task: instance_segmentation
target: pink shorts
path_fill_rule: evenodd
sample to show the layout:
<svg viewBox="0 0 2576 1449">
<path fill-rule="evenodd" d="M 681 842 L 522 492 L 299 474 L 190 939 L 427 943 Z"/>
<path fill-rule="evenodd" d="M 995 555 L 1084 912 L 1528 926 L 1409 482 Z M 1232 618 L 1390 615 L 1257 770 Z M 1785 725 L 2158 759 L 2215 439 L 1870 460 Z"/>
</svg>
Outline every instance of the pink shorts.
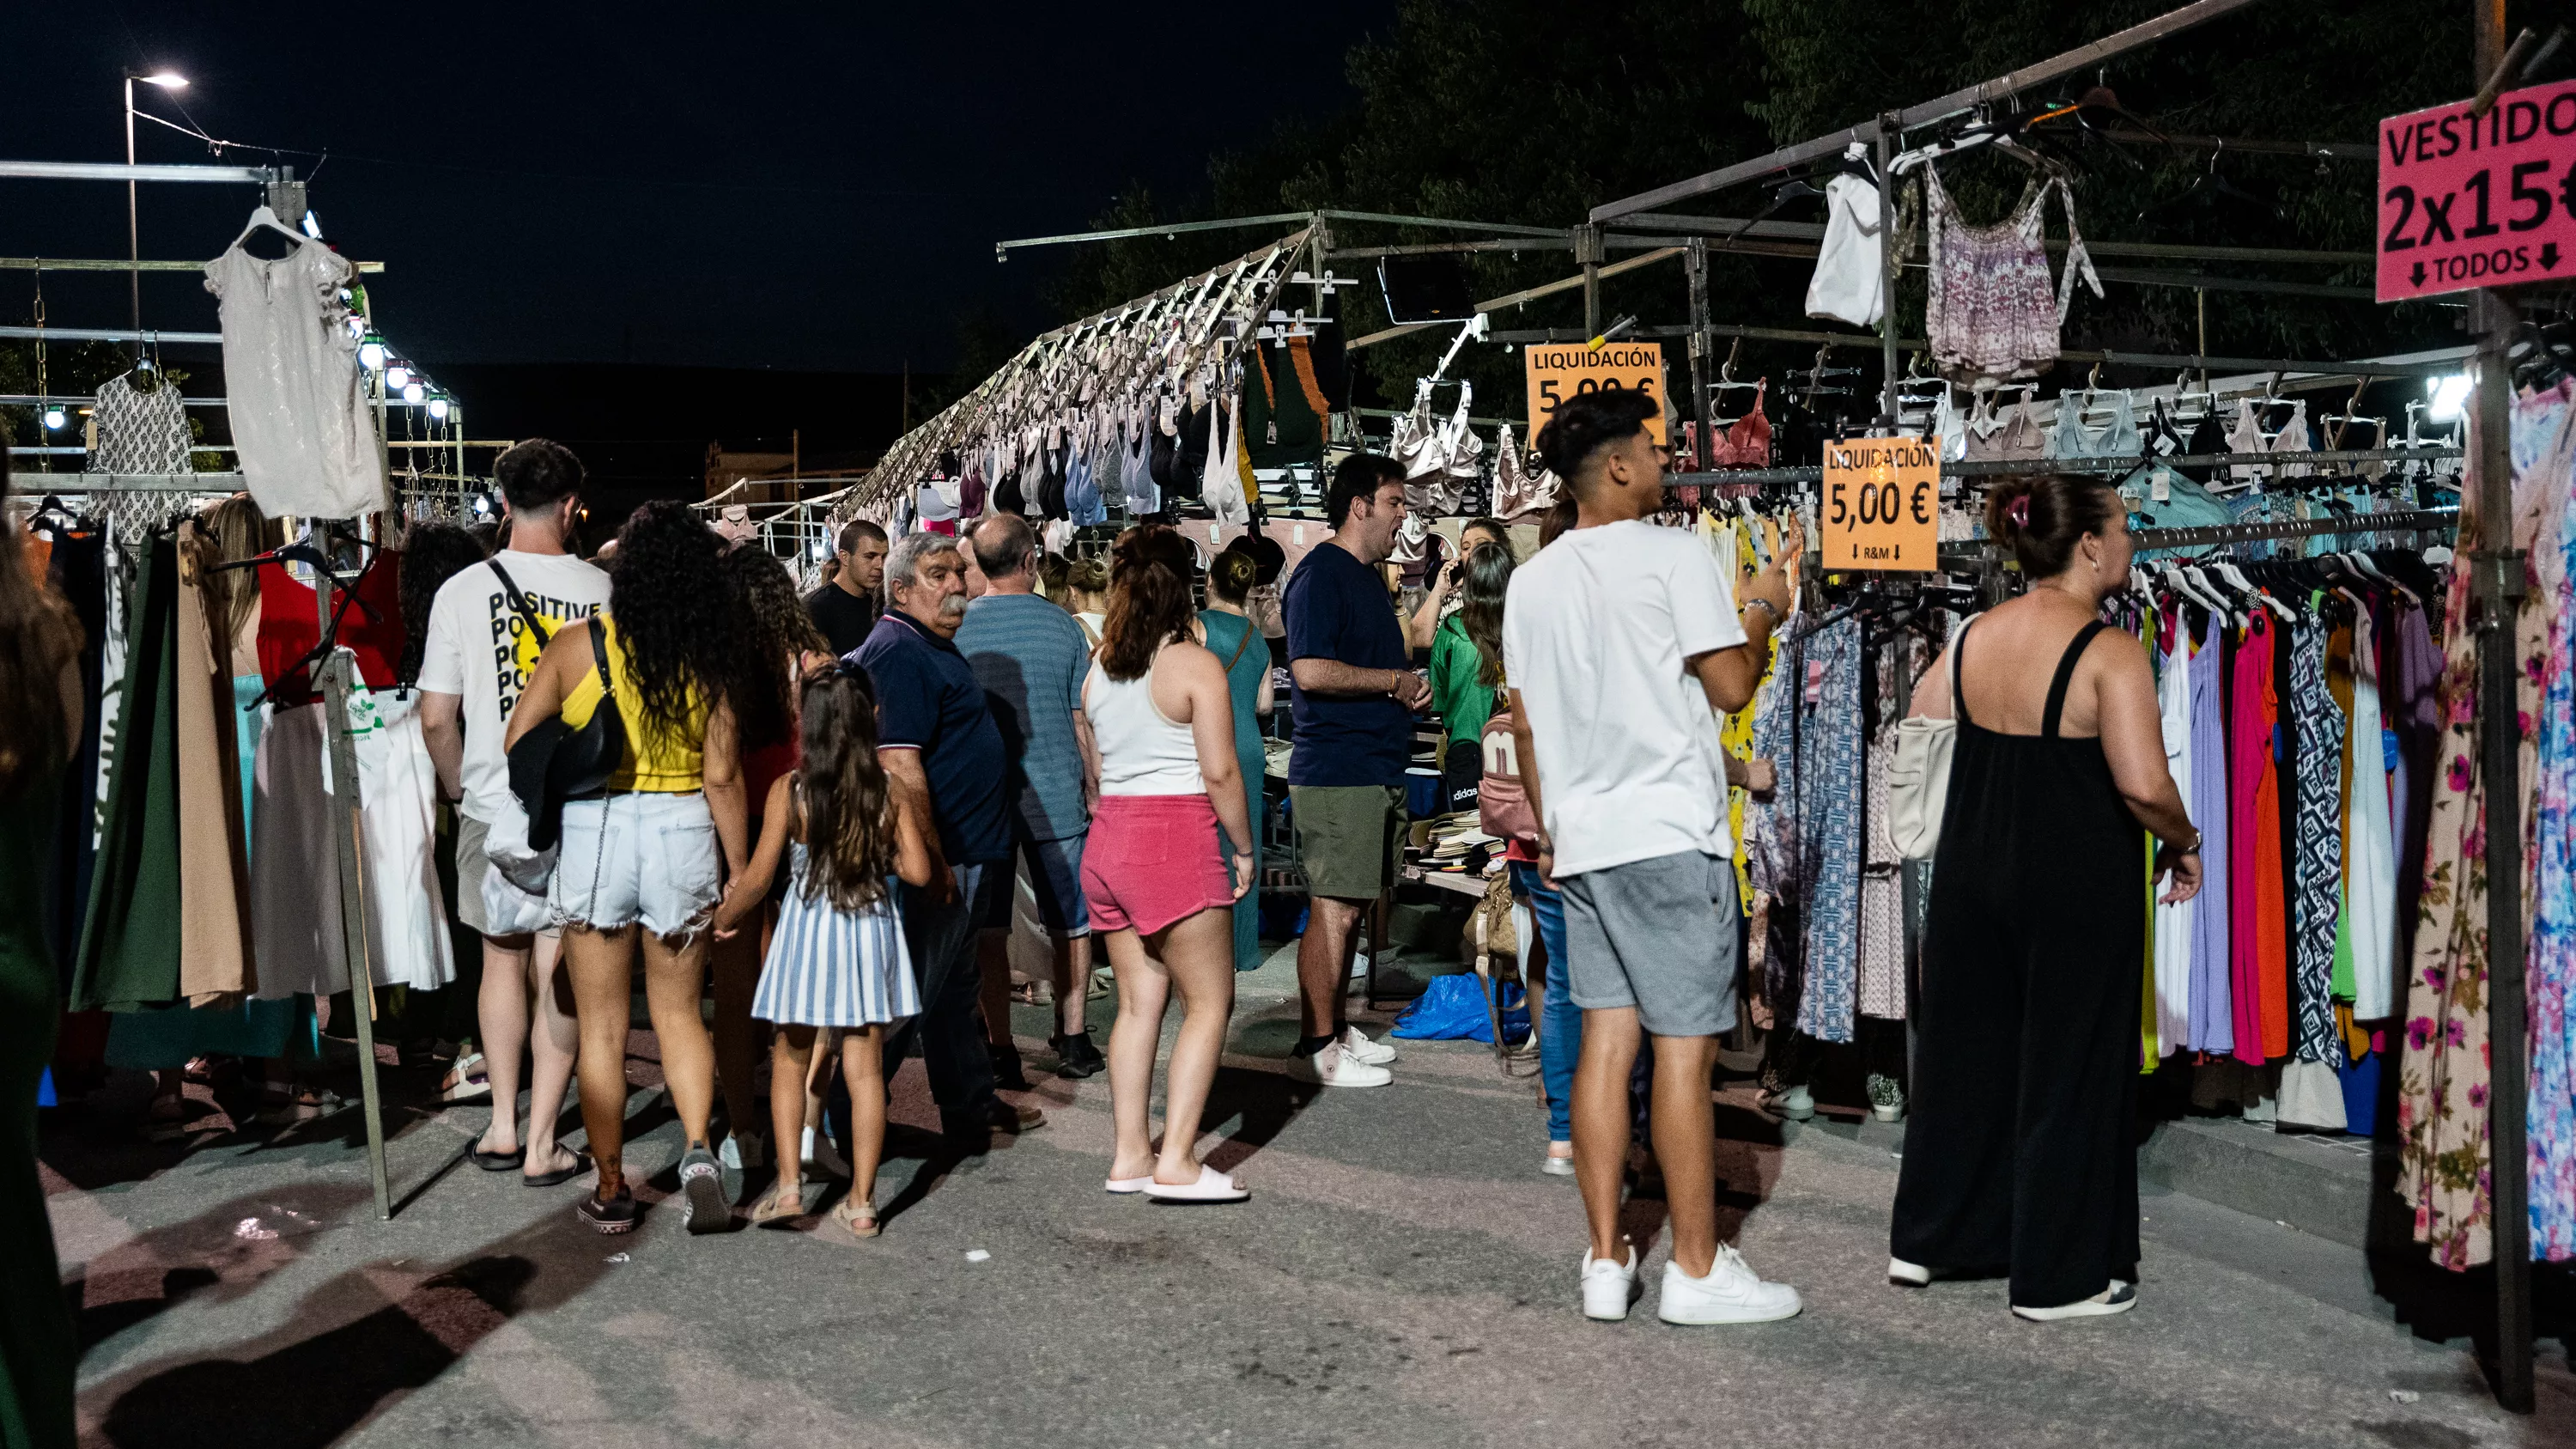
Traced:
<svg viewBox="0 0 2576 1449">
<path fill-rule="evenodd" d="M 1108 795 L 1100 798 L 1083 852 L 1082 879 L 1092 931 L 1102 933 L 1131 929 L 1148 936 L 1203 910 L 1232 906 L 1234 895 L 1216 816 L 1206 794 L 1182 795 Z"/>
</svg>

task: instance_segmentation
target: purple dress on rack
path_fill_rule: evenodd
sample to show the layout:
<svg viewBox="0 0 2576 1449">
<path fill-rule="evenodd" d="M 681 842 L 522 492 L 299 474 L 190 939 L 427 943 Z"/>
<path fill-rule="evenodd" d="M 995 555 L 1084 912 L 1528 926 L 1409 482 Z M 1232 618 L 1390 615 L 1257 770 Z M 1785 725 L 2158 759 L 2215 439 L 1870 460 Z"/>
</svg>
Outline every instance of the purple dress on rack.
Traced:
<svg viewBox="0 0 2576 1449">
<path fill-rule="evenodd" d="M 2202 885 L 2194 906 L 2191 950 L 2190 1047 L 2201 1052 L 2230 1053 L 2235 1046 L 2228 876 L 2228 765 L 2222 687 L 2224 617 L 2212 616 L 2188 665 L 2192 737 L 2191 820 L 2202 832 Z"/>
</svg>

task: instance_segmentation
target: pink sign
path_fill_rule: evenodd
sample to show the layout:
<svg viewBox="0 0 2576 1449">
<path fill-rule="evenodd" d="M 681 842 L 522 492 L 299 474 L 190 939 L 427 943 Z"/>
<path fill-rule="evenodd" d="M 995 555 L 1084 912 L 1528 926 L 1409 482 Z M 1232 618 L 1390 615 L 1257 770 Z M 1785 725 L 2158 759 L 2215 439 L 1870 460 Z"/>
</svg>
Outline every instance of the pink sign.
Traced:
<svg viewBox="0 0 2576 1449">
<path fill-rule="evenodd" d="M 2466 101 L 2386 119 L 2380 123 L 2377 297 L 2381 303 L 2478 288 L 2509 287 L 2576 278 L 2576 79 L 2504 93 L 2484 116 L 2471 117 Z"/>
</svg>

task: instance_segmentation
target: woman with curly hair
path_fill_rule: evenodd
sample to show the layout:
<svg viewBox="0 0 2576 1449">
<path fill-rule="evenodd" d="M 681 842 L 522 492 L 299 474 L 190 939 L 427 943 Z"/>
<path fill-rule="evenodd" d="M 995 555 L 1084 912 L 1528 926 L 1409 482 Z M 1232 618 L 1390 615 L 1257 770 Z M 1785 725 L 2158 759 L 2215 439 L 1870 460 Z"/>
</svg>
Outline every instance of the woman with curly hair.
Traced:
<svg viewBox="0 0 2576 1449">
<path fill-rule="evenodd" d="M 617 537 L 608 607 L 586 628 L 567 627 L 554 634 L 510 717 L 509 746 L 549 716 L 583 728 L 606 701 L 624 725 L 625 752 L 601 797 L 566 802 L 547 905 L 561 929 L 580 1033 L 580 1102 L 599 1181 L 578 1211 L 603 1234 L 631 1231 L 637 1208 L 622 1163 L 626 1042 L 631 1019 L 630 982 L 640 948 L 649 1009 L 670 1094 L 687 1136 L 678 1172 L 685 1197 L 684 1223 L 694 1234 L 721 1231 L 732 1222 L 718 1164 L 707 1144 L 715 1078 L 712 1050 L 699 1010 L 710 924 L 724 874 L 744 868 L 748 835 L 736 713 L 745 614 L 729 588 L 721 540 L 679 501 L 657 500 L 637 508 Z"/>
<path fill-rule="evenodd" d="M 727 690 L 735 705 L 745 800 L 751 812 L 746 839 L 759 840 L 771 786 L 793 770 L 797 755 L 797 682 L 808 667 L 832 662 L 832 648 L 810 616 L 785 566 L 760 547 L 734 547 L 722 560 L 731 599 L 743 612 L 744 636 L 734 658 L 739 672 Z M 716 1004 L 713 1031 L 717 1076 L 728 1109 L 729 1131 L 720 1159 L 727 1166 L 753 1170 L 765 1164 L 769 1143 L 762 1126 L 767 1108 L 753 1091 L 759 1032 L 751 1011 L 762 962 L 759 931 L 717 937 L 708 954 Z"/>
<path fill-rule="evenodd" d="M 1237 1179 L 1197 1160 L 1195 1143 L 1224 1042 L 1235 987 L 1231 906 L 1249 891 L 1257 863 L 1234 737 L 1234 711 L 1224 662 L 1193 638 L 1193 548 L 1171 528 L 1148 525 L 1124 533 L 1116 545 L 1103 638 L 1082 696 L 1092 726 L 1100 797 L 1081 871 L 1094 937 L 1105 939 L 1121 1002 L 1108 1053 L 1116 1141 L 1106 1190 L 1172 1201 L 1233 1202 L 1249 1196 Z M 1186 1009 L 1168 1070 L 1164 1146 L 1155 1153 L 1149 1126 L 1153 1065 L 1169 994 L 1177 984 Z M 1232 847 L 1220 850 L 1219 826 Z"/>
</svg>

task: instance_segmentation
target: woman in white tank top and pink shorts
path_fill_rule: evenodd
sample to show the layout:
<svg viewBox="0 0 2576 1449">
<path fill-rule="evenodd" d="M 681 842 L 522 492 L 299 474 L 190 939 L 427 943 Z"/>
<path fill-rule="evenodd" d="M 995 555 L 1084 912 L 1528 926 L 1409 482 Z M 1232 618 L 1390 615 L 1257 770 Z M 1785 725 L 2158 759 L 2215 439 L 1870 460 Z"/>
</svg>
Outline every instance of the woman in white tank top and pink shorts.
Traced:
<svg viewBox="0 0 2576 1449">
<path fill-rule="evenodd" d="M 1097 752 L 1099 795 L 1081 870 L 1094 937 L 1105 941 L 1121 999 L 1107 1057 L 1117 1140 L 1106 1190 L 1180 1202 L 1231 1202 L 1249 1196 L 1238 1180 L 1199 1162 L 1193 1149 L 1225 1040 L 1234 990 L 1232 904 L 1250 889 L 1257 862 L 1233 736 L 1233 713 L 1225 669 L 1214 655 L 1191 639 L 1193 549 L 1170 528 L 1150 525 L 1128 530 L 1115 546 L 1105 627 L 1082 697 Z M 1177 985 L 1185 1012 L 1168 1068 L 1164 1145 L 1153 1150 L 1150 1116 L 1154 1060 L 1171 991 Z"/>
</svg>

